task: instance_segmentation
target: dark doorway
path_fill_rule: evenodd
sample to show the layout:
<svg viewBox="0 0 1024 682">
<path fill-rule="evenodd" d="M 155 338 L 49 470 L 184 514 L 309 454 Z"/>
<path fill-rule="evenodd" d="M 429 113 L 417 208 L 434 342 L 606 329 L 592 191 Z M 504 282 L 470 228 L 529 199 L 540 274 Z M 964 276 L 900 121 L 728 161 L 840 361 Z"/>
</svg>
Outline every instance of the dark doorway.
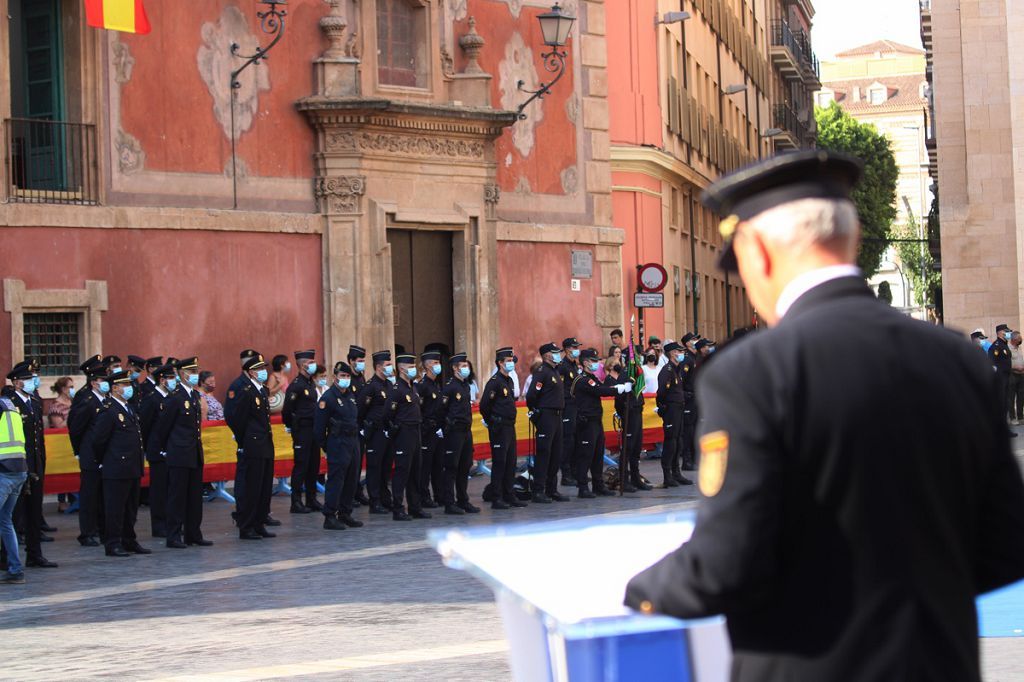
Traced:
<svg viewBox="0 0 1024 682">
<path fill-rule="evenodd" d="M 441 231 L 388 229 L 387 236 L 391 248 L 392 286 L 395 344 L 403 347 L 407 353 L 419 354 L 428 343 L 442 343 L 452 348 L 454 341 L 454 320 L 452 254 L 452 237 L 450 232 Z"/>
</svg>

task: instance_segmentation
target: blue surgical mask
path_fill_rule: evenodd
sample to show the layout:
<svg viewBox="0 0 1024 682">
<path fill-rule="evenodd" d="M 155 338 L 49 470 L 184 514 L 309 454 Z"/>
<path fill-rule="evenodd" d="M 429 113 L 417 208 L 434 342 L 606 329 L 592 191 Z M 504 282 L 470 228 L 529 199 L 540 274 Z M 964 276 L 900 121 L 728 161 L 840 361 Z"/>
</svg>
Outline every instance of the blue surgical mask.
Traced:
<svg viewBox="0 0 1024 682">
<path fill-rule="evenodd" d="M 76 389 L 72 387 L 72 388 L 69 389 L 69 397 L 73 398 L 74 397 L 76 393 Z"/>
<path fill-rule="evenodd" d="M 580 357 L 580 350 L 578 349 L 571 349 L 570 352 L 571 357 L 575 359 Z"/>
<path fill-rule="evenodd" d="M 589 366 L 590 372 L 594 372 L 598 371 L 600 364 L 595 362 L 596 363 L 591 363 Z"/>
<path fill-rule="evenodd" d="M 190 374 L 187 380 L 189 385 L 193 387 L 198 386 L 199 382 L 199 374 Z"/>
<path fill-rule="evenodd" d="M 351 378 L 338 378 L 337 381 L 339 387 L 343 389 L 348 389 L 351 385 Z"/>
<path fill-rule="evenodd" d="M 34 379 L 25 380 L 24 385 L 22 391 L 26 394 L 30 394 L 34 393 L 36 389 L 36 385 Z"/>
<path fill-rule="evenodd" d="M 393 384 L 396 384 L 397 380 L 397 377 L 392 376 L 388 376 L 386 380 Z"/>
<path fill-rule="evenodd" d="M 283 368 L 286 372 L 291 370 L 292 366 L 290 362 L 286 362 L 288 363 L 285 363 Z"/>
<path fill-rule="evenodd" d="M 171 378 L 167 380 L 166 388 L 169 392 L 175 390 L 177 386 L 177 379 Z"/>
<path fill-rule="evenodd" d="M 354 367 L 356 371 L 361 372 L 365 371 L 365 361 L 359 361 L 357 362 L 356 362 Z"/>
<path fill-rule="evenodd" d="M 383 372 L 386 377 L 392 377 L 394 374 L 394 368 L 391 364 L 383 367 Z"/>
<path fill-rule="evenodd" d="M 141 374 L 139 371 L 133 371 L 130 373 L 130 377 L 133 381 L 137 379 Z"/>
<path fill-rule="evenodd" d="M 264 368 L 257 371 L 257 380 L 261 383 L 265 383 L 269 377 L 268 370 Z"/>
<path fill-rule="evenodd" d="M 418 371 L 416 367 L 412 367 L 406 370 L 407 376 L 411 379 L 413 379 L 417 377 Z"/>
<path fill-rule="evenodd" d="M 122 366 L 118 365 L 111 368 L 110 371 L 111 374 L 117 373 L 122 371 Z"/>
<path fill-rule="evenodd" d="M 317 368 L 317 364 L 314 362 L 315 363 L 311 363 L 307 364 L 306 369 L 307 373 L 312 374 L 316 372 Z"/>
<path fill-rule="evenodd" d="M 33 379 L 33 383 L 36 390 L 38 390 L 38 389 L 40 385 L 40 379 L 38 376 L 34 376 Z"/>
<path fill-rule="evenodd" d="M 561 353 L 555 352 L 553 353 L 552 354 L 552 362 L 556 364 L 560 363 L 562 361 L 562 357 Z"/>
<path fill-rule="evenodd" d="M 442 373 L 442 368 L 440 364 L 435 364 L 430 367 L 432 372 L 436 377 Z"/>
<path fill-rule="evenodd" d="M 99 384 L 99 389 L 100 393 L 105 394 L 109 393 L 110 389 L 110 384 L 106 381 L 101 381 Z"/>
<path fill-rule="evenodd" d="M 469 377 L 470 373 L 470 368 L 468 367 L 460 367 L 459 372 L 460 376 L 464 379 Z"/>
<path fill-rule="evenodd" d="M 123 393 L 123 400 L 127 401 L 132 399 L 134 392 L 134 388 L 129 385 L 124 388 Z"/>
<path fill-rule="evenodd" d="M 512 361 L 506 361 L 504 364 L 504 368 L 506 372 L 511 373 L 514 371 L 515 367 L 515 363 Z"/>
<path fill-rule="evenodd" d="M 325 378 L 321 378 L 317 380 L 317 385 L 320 387 L 326 387 L 327 385 L 327 379 Z"/>
</svg>

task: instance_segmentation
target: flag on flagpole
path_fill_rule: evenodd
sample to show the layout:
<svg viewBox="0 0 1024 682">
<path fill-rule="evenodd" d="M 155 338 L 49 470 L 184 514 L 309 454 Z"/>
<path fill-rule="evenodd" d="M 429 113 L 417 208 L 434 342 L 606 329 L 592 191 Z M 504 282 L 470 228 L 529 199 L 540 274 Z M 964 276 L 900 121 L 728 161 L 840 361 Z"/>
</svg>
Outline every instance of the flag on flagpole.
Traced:
<svg viewBox="0 0 1024 682">
<path fill-rule="evenodd" d="M 148 34 L 151 30 L 151 26 L 145 11 L 142 0 L 85 0 L 87 24 L 91 27 L 141 34 Z"/>
</svg>

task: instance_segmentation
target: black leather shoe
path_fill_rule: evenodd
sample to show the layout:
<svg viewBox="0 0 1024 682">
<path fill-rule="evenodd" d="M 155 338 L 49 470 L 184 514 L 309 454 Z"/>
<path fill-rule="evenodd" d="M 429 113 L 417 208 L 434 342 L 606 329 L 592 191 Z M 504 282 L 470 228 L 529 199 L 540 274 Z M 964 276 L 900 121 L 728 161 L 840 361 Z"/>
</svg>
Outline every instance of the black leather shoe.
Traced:
<svg viewBox="0 0 1024 682">
<path fill-rule="evenodd" d="M 370 506 L 369 513 L 372 514 L 383 515 L 389 513 L 389 509 L 380 504 L 375 504 Z"/>
<path fill-rule="evenodd" d="M 369 506 L 369 500 L 361 488 L 354 496 L 354 500 L 365 506 Z"/>
<path fill-rule="evenodd" d="M 498 499 L 493 501 L 490 508 L 497 510 L 507 510 L 512 507 L 507 503 L 502 500 Z"/>
<path fill-rule="evenodd" d="M 466 513 L 461 507 L 453 505 L 445 505 L 445 514 L 452 515 L 463 515 Z"/>
<path fill-rule="evenodd" d="M 587 489 L 581 489 L 578 494 L 578 497 L 582 499 L 592 499 L 598 496 L 596 494 Z"/>
<path fill-rule="evenodd" d="M 424 498 L 420 505 L 424 508 L 431 508 L 429 509 L 438 508 L 439 505 L 433 500 L 429 498 Z"/>
<path fill-rule="evenodd" d="M 411 521 L 412 517 L 407 513 L 401 507 L 397 507 L 395 511 L 393 511 L 393 521 Z"/>
<path fill-rule="evenodd" d="M 45 522 L 40 527 L 42 531 L 49 533 L 53 533 L 58 532 L 57 528 Z"/>
<path fill-rule="evenodd" d="M 326 530 L 344 530 L 348 526 L 335 516 L 325 516 L 323 527 Z"/>
<path fill-rule="evenodd" d="M 307 502 L 304 506 L 314 512 L 323 512 L 323 505 L 314 499 L 310 502 Z"/>
<path fill-rule="evenodd" d="M 261 540 L 262 536 L 254 531 L 248 530 L 244 531 L 240 531 L 239 538 L 243 540 Z"/>
<path fill-rule="evenodd" d="M 188 540 L 187 543 L 188 545 L 201 546 L 212 546 L 214 542 L 204 538 L 200 538 L 196 540 Z"/>
<path fill-rule="evenodd" d="M 40 533 L 40 542 L 53 542 L 54 538 L 51 536 L 47 535 L 43 533 Z"/>
<path fill-rule="evenodd" d="M 92 536 L 86 538 L 78 540 L 81 546 L 86 547 L 96 547 L 100 545 L 99 540 Z"/>
<path fill-rule="evenodd" d="M 363 522 L 356 520 L 350 515 L 343 515 L 338 517 L 345 525 L 351 528 L 356 528 L 364 526 Z"/>
<path fill-rule="evenodd" d="M 637 492 L 637 488 L 629 483 L 625 483 L 622 488 L 624 493 L 633 493 Z"/>
<path fill-rule="evenodd" d="M 269 531 L 262 527 L 255 529 L 255 532 L 263 538 L 272 538 L 276 537 L 276 534 Z"/>
<path fill-rule="evenodd" d="M 508 499 L 510 500 L 505 500 L 507 504 L 514 508 L 524 508 L 528 506 L 526 502 L 516 499 Z"/>
<path fill-rule="evenodd" d="M 563 475 L 561 479 L 561 485 L 568 487 L 577 487 L 578 484 L 576 479 L 571 476 L 567 476 Z"/>
<path fill-rule="evenodd" d="M 300 504 L 292 503 L 290 509 L 290 513 L 295 514 L 306 514 L 311 513 L 312 510 L 305 506 Z"/>
<path fill-rule="evenodd" d="M 432 518 L 432 514 L 421 509 L 409 511 L 411 516 L 416 519 L 428 519 Z"/>
<path fill-rule="evenodd" d="M 662 486 L 664 488 L 679 487 L 680 483 L 675 480 L 675 479 L 670 477 L 666 477 Z"/>
<path fill-rule="evenodd" d="M 106 556 L 115 557 L 128 557 L 132 554 L 119 545 L 115 545 L 115 546 L 107 548 L 105 552 Z"/>
<path fill-rule="evenodd" d="M 693 485 L 694 483 L 692 480 L 686 477 L 682 477 L 682 478 L 679 482 L 678 480 L 679 485 L 686 486 Z"/>
<path fill-rule="evenodd" d="M 653 490 L 653 487 L 642 481 L 640 481 L 633 484 L 637 491 L 649 491 Z"/>
<path fill-rule="evenodd" d="M 615 496 L 616 494 L 615 492 L 606 487 L 601 487 L 603 488 L 599 488 L 595 491 L 598 496 L 605 496 L 603 497 Z"/>
<path fill-rule="evenodd" d="M 473 514 L 480 513 L 481 509 L 477 507 L 468 502 L 458 505 L 460 508 L 468 514 Z"/>
<path fill-rule="evenodd" d="M 46 568 L 54 568 L 59 567 L 57 563 L 50 561 L 43 556 L 38 556 L 36 557 L 30 557 L 26 559 L 25 566 L 29 567 Z"/>
<path fill-rule="evenodd" d="M 125 549 L 130 552 L 136 554 L 141 555 L 145 555 L 152 554 L 152 550 L 149 549 L 142 546 L 137 542 L 125 544 Z"/>
<path fill-rule="evenodd" d="M 548 504 L 554 501 L 549 497 L 543 493 L 534 493 L 531 499 L 533 503 L 539 503 Z"/>
<path fill-rule="evenodd" d="M 679 471 L 673 471 L 673 477 L 677 482 L 681 484 L 685 484 L 684 481 L 689 480 Z"/>
<path fill-rule="evenodd" d="M 556 492 L 549 496 L 553 500 L 559 502 L 568 502 L 571 498 L 562 494 L 558 492 Z"/>
<path fill-rule="evenodd" d="M 183 549 L 187 548 L 186 543 L 175 539 L 171 539 L 166 542 L 166 547 L 174 549 Z"/>
<path fill-rule="evenodd" d="M 263 525 L 266 526 L 281 526 L 281 521 L 274 519 L 269 513 L 265 520 L 264 518 Z"/>
</svg>

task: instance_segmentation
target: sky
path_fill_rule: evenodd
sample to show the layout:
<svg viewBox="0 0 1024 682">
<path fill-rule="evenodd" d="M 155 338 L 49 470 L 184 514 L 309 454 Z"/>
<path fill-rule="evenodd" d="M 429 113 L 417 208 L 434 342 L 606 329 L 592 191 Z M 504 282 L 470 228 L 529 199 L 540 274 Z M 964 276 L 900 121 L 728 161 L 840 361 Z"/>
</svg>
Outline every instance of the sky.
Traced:
<svg viewBox="0 0 1024 682">
<path fill-rule="evenodd" d="M 837 52 L 882 39 L 886 39 L 916 47 L 921 47 L 919 24 L 918 0 L 858 0 L 854 2 L 847 0 L 811 0 L 816 11 L 811 34 L 813 48 L 819 60 L 831 60 Z"/>
</svg>

